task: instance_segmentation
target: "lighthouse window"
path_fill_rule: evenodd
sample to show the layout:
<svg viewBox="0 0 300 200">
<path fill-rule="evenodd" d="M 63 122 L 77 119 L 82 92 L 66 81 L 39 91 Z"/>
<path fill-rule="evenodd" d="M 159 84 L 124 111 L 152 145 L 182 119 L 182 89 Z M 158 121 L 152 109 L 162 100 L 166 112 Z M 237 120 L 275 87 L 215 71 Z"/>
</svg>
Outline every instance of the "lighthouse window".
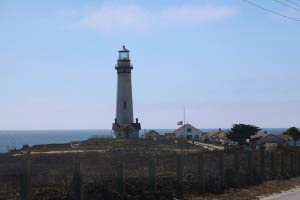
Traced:
<svg viewBox="0 0 300 200">
<path fill-rule="evenodd" d="M 119 59 L 122 60 L 129 60 L 129 52 L 120 52 L 119 55 Z"/>
<path fill-rule="evenodd" d="M 126 106 L 126 101 L 124 101 L 124 108 L 126 111 L 127 104 Z"/>
</svg>

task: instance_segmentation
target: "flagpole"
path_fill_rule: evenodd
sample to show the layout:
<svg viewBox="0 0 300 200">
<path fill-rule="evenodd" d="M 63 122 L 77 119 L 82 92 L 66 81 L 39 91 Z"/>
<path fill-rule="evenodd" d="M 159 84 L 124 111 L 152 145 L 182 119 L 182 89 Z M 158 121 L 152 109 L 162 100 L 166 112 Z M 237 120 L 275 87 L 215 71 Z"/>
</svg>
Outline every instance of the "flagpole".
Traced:
<svg viewBox="0 0 300 200">
<path fill-rule="evenodd" d="M 184 126 L 185 124 L 185 116 L 186 118 L 185 113 L 185 103 L 184 105 L 184 114 L 183 112 L 184 116 Z"/>
</svg>

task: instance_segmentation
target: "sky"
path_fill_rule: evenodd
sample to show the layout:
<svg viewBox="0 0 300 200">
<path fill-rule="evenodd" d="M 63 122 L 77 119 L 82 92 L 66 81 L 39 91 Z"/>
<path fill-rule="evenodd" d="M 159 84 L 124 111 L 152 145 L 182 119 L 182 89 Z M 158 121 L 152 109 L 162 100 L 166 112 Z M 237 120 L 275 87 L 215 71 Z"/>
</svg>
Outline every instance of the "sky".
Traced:
<svg viewBox="0 0 300 200">
<path fill-rule="evenodd" d="M 245 123 L 267 128 L 283 128 L 300 125 L 300 58 L 299 54 L 300 38 L 300 21 L 290 20 L 264 11 L 241 0 L 118 0 L 42 0 L 0 0 L 0 130 L 45 129 L 110 129 L 115 117 L 117 74 L 114 68 L 117 61 L 118 51 L 124 44 L 129 50 L 134 69 L 132 73 L 134 114 L 142 124 L 142 128 L 176 128 L 176 123 L 183 119 L 183 107 L 186 106 L 186 121 L 199 128 L 228 128 L 237 123 Z M 290 4 L 299 10 L 290 8 L 270 0 L 250 0 L 284 15 L 300 19 L 300 7 Z"/>
</svg>

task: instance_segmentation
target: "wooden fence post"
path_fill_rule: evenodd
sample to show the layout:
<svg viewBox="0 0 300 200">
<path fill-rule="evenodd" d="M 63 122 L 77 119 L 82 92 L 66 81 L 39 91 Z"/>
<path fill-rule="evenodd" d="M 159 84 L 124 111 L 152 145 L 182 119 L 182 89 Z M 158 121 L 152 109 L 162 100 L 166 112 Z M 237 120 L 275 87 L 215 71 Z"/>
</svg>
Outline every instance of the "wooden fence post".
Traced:
<svg viewBox="0 0 300 200">
<path fill-rule="evenodd" d="M 156 189 L 156 176 L 155 163 L 154 159 L 151 159 L 149 163 L 149 187 L 151 192 L 155 193 Z"/>
<path fill-rule="evenodd" d="M 240 162 L 239 151 L 235 151 L 234 154 L 234 163 L 235 179 L 235 187 L 239 187 L 240 183 Z"/>
<path fill-rule="evenodd" d="M 80 200 L 81 198 L 81 178 L 80 165 L 80 161 L 78 160 L 75 161 L 73 176 L 73 189 L 72 193 L 73 197 L 74 200 Z"/>
<path fill-rule="evenodd" d="M 280 163 L 281 168 L 280 173 L 281 173 L 281 177 L 284 178 L 286 177 L 286 172 L 285 168 L 286 170 L 285 163 L 285 152 L 283 152 L 285 151 L 281 152 L 281 165 Z"/>
<path fill-rule="evenodd" d="M 265 153 L 264 149 L 260 149 L 260 172 L 262 183 L 265 179 Z"/>
<path fill-rule="evenodd" d="M 294 169 L 294 152 L 290 152 L 289 154 L 290 164 L 289 162 L 290 166 L 289 167 L 290 171 L 290 175 L 291 177 L 295 176 Z"/>
<path fill-rule="evenodd" d="M 277 173 L 276 172 L 275 157 L 275 153 L 273 152 L 271 152 L 271 174 L 272 178 L 276 178 Z"/>
<path fill-rule="evenodd" d="M 205 183 L 204 168 L 204 157 L 203 153 L 200 153 L 199 157 L 198 158 L 198 165 L 199 173 L 198 171 L 199 175 L 198 173 L 199 180 L 198 178 L 199 184 L 199 193 L 201 194 L 205 193 Z"/>
<path fill-rule="evenodd" d="M 183 168 L 182 159 L 182 155 L 178 154 L 176 158 L 176 164 L 177 180 L 177 189 L 176 194 L 177 192 L 176 197 L 178 199 L 183 199 Z"/>
<path fill-rule="evenodd" d="M 248 184 L 252 184 L 253 176 L 252 178 L 253 173 L 252 158 L 252 150 L 249 150 L 247 153 L 247 158 L 248 170 L 247 168 L 248 172 Z"/>
<path fill-rule="evenodd" d="M 300 152 L 297 152 L 297 164 L 298 162 L 297 167 L 297 174 L 299 177 L 300 173 Z"/>
<path fill-rule="evenodd" d="M 21 200 L 32 200 L 32 191 L 31 172 L 31 161 L 30 154 L 24 156 L 22 156 L 21 161 L 22 162 L 20 166 L 20 194 Z"/>
<path fill-rule="evenodd" d="M 223 170 L 224 172 L 223 159 L 223 152 L 218 152 L 218 175 L 219 179 L 218 184 L 218 193 L 222 193 L 223 191 L 224 178 L 224 174 Z"/>
<path fill-rule="evenodd" d="M 117 171 L 117 191 L 120 195 L 123 200 L 125 192 L 124 183 L 124 165 L 123 160 L 119 165 Z"/>
</svg>

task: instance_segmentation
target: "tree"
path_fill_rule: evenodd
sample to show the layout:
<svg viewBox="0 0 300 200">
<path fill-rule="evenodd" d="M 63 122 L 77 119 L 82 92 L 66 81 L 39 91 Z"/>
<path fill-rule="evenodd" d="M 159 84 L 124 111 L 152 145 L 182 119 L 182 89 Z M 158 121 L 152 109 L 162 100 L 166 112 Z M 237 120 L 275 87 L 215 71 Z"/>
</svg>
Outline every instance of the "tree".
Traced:
<svg viewBox="0 0 300 200">
<path fill-rule="evenodd" d="M 232 141 L 236 142 L 241 145 L 245 144 L 246 143 L 246 139 L 250 139 L 251 136 L 254 135 L 261 130 L 260 128 L 252 125 L 240 124 L 234 124 L 233 126 L 227 134 L 228 139 L 232 140 Z"/>
<path fill-rule="evenodd" d="M 300 137 L 300 132 L 298 128 L 294 127 L 291 127 L 288 129 L 284 132 L 283 131 L 283 135 L 288 135 L 292 137 L 296 145 L 296 141 L 298 141 Z"/>
</svg>

